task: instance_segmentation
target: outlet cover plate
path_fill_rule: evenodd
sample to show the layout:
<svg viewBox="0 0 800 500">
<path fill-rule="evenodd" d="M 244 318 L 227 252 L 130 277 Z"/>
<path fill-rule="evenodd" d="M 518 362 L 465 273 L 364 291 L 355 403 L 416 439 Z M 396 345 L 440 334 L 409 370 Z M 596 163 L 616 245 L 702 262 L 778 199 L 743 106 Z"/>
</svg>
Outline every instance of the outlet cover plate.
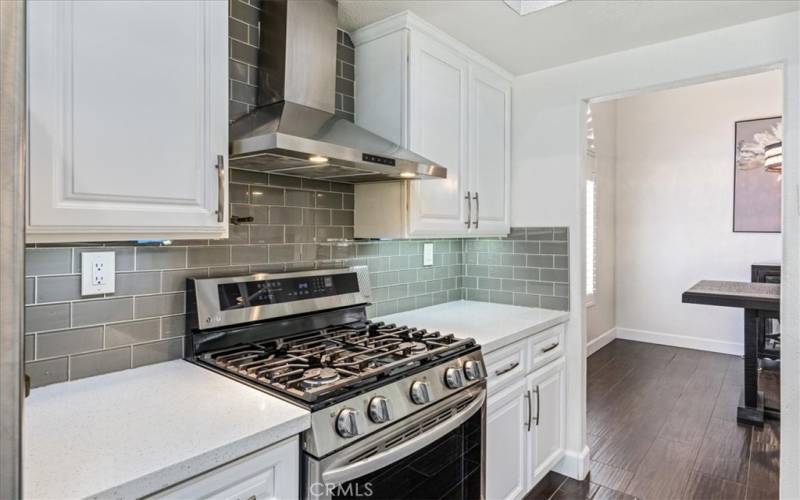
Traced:
<svg viewBox="0 0 800 500">
<path fill-rule="evenodd" d="M 433 266 L 433 249 L 434 243 L 423 243 L 423 266 Z"/>
<path fill-rule="evenodd" d="M 99 252 L 88 252 L 84 251 L 81 255 L 81 296 L 88 296 L 110 293 L 114 293 L 115 289 L 115 252 L 111 251 Z"/>
</svg>

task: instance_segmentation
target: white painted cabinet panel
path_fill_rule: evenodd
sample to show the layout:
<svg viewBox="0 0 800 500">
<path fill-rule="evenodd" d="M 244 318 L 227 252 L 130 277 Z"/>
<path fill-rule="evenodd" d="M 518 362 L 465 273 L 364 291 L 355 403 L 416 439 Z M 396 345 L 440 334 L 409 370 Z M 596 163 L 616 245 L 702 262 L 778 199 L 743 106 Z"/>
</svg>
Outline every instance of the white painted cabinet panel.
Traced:
<svg viewBox="0 0 800 500">
<path fill-rule="evenodd" d="M 228 146 L 227 125 L 227 2 L 223 0 L 203 1 L 124 2 L 104 0 L 60 0 L 29 2 L 28 7 L 30 150 L 27 234 L 30 242 L 159 238 L 211 238 L 227 236 L 227 182 L 220 182 L 219 156 L 224 174 Z"/>
<path fill-rule="evenodd" d="M 510 226 L 510 76 L 455 40 L 410 13 L 404 13 L 367 26 L 352 34 L 356 49 L 356 123 L 446 167 L 448 171 L 447 179 L 397 182 L 390 186 L 358 185 L 355 194 L 356 213 L 355 236 L 373 238 L 405 238 L 449 236 L 503 236 L 508 234 Z M 402 205 L 384 208 L 392 215 L 385 221 L 374 214 L 358 215 L 380 202 L 390 190 L 390 199 L 402 199 Z"/>
<path fill-rule="evenodd" d="M 489 398 L 487 405 L 486 458 L 486 498 L 492 500 L 521 498 L 526 492 L 527 436 L 528 407 L 525 380 L 521 379 L 513 386 Z"/>
<path fill-rule="evenodd" d="M 466 134 L 467 118 L 467 90 L 469 66 L 467 60 L 440 43 L 422 34 L 412 34 L 410 42 L 410 88 L 409 149 L 446 167 L 448 172 L 446 179 L 410 181 L 409 204 L 410 209 L 409 232 L 410 236 L 460 234 L 464 232 L 466 219 L 464 197 L 469 183 L 468 174 Z"/>
<path fill-rule="evenodd" d="M 510 230 L 510 110 L 511 86 L 510 82 L 478 64 L 470 64 L 469 127 L 469 176 L 471 188 L 473 219 L 470 233 L 474 235 L 490 235 L 507 234 Z"/>
<path fill-rule="evenodd" d="M 528 450 L 529 460 L 532 465 L 528 469 L 530 486 L 535 485 L 563 456 L 565 444 L 565 390 L 564 362 L 562 358 L 527 376 L 527 385 L 531 395 L 533 412 L 532 425 Z"/>
<path fill-rule="evenodd" d="M 296 436 L 282 442 L 204 474 L 150 497 L 154 499 L 175 500 L 192 499 L 237 500 L 273 500 L 299 498 L 299 442 Z"/>
</svg>

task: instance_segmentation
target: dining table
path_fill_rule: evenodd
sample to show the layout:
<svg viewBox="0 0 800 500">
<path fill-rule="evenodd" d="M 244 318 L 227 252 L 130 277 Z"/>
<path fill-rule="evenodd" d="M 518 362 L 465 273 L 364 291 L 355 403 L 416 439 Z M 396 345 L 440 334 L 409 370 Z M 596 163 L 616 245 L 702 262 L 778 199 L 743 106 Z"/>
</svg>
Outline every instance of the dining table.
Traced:
<svg viewBox="0 0 800 500">
<path fill-rule="evenodd" d="M 765 407 L 763 391 L 758 390 L 758 363 L 759 343 L 763 335 L 764 319 L 778 318 L 780 310 L 780 284 L 751 282 L 702 280 L 682 293 L 682 303 L 739 308 L 744 309 L 743 341 L 744 350 L 744 384 L 737 411 L 737 422 L 742 423 L 763 426 L 765 418 L 779 418 L 779 408 Z"/>
</svg>

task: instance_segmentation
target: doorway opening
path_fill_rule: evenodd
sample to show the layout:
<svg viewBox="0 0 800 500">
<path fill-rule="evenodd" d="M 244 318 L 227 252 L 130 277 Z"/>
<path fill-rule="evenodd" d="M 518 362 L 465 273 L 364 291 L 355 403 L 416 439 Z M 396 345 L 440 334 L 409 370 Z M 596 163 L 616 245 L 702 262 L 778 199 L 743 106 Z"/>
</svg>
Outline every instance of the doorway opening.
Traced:
<svg viewBox="0 0 800 500">
<path fill-rule="evenodd" d="M 585 294 L 587 370 L 587 439 L 591 454 L 590 481 L 599 487 L 642 498 L 701 498 L 724 491 L 724 498 L 778 498 L 780 379 L 780 324 L 777 311 L 782 247 L 781 234 L 783 71 L 770 71 L 588 103 L 586 120 L 585 175 Z M 744 288 L 771 289 L 778 297 L 774 308 L 765 306 L 756 317 L 747 316 L 746 307 L 692 302 L 686 292 L 703 280 L 746 283 L 754 281 L 769 285 Z M 748 409 L 746 388 L 754 376 L 766 419 L 763 426 L 744 423 L 741 407 Z M 753 339 L 755 368 L 748 375 L 744 356 L 748 338 Z M 721 295 L 732 285 L 715 285 Z"/>
</svg>

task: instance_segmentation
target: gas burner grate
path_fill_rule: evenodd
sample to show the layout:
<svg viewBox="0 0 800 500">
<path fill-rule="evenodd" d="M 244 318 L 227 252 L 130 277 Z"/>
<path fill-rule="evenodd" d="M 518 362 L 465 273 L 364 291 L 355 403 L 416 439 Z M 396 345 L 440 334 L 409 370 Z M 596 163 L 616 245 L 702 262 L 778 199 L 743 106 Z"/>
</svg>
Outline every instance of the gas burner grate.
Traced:
<svg viewBox="0 0 800 500">
<path fill-rule="evenodd" d="M 310 402 L 339 391 L 412 368 L 436 357 L 474 345 L 473 340 L 459 340 L 452 335 L 391 324 L 363 322 L 357 324 L 336 326 L 288 338 L 245 344 L 203 354 L 201 360 L 218 368 L 248 379 L 258 384 L 276 389 Z"/>
</svg>

